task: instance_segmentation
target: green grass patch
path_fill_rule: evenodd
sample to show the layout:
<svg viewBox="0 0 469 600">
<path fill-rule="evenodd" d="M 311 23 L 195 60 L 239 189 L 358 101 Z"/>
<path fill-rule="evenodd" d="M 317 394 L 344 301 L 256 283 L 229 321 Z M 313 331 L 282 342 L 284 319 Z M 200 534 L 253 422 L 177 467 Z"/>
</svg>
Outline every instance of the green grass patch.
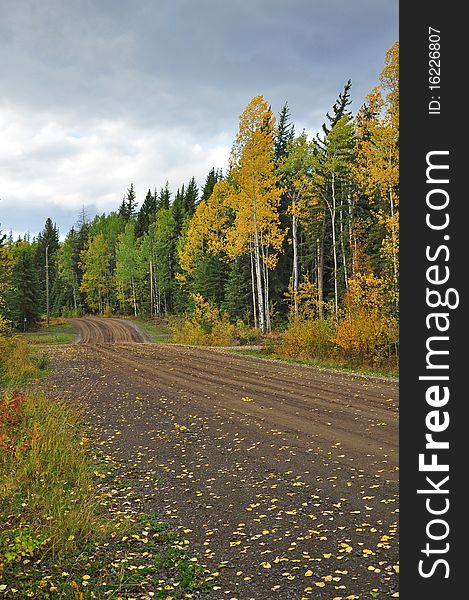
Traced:
<svg viewBox="0 0 469 600">
<path fill-rule="evenodd" d="M 69 322 L 58 320 L 54 320 L 48 325 L 44 322 L 32 331 L 20 334 L 20 336 L 31 344 L 36 345 L 46 345 L 65 344 L 73 342 L 75 335 L 73 325 Z"/>
<path fill-rule="evenodd" d="M 46 371 L 48 364 L 48 359 L 44 354 L 32 349 L 30 345 L 20 336 L 0 336 L 0 388 L 7 388 L 25 384 L 30 380 L 38 377 Z"/>
<path fill-rule="evenodd" d="M 165 319 L 149 319 L 137 318 L 133 319 L 146 333 L 152 343 L 167 343 L 170 341 L 171 331 L 169 324 Z"/>
</svg>

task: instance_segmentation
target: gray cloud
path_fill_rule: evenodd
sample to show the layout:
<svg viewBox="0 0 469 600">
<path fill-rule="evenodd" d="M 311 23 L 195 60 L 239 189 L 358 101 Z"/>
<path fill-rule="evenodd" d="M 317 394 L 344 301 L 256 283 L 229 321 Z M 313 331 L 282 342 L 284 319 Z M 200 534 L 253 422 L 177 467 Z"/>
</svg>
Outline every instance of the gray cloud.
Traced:
<svg viewBox="0 0 469 600">
<path fill-rule="evenodd" d="M 42 227 L 38 212 L 24 210 L 20 220 L 17 213 L 32 201 L 57 214 L 76 213 L 83 202 L 101 211 L 115 208 L 130 181 L 134 181 L 141 200 L 149 187 L 163 185 L 167 178 L 174 189 L 194 174 L 201 184 L 210 166 L 225 167 L 230 145 L 235 134 L 239 114 L 254 95 L 263 94 L 277 113 L 287 99 L 296 125 L 313 132 L 319 129 L 325 114 L 348 78 L 352 78 L 355 111 L 376 82 L 387 49 L 397 37 L 397 0 L 289 0 L 240 0 L 236 1 L 204 0 L 71 0 L 1 0 L 0 49 L 3 59 L 0 64 L 0 100 L 0 123 L 6 134 L 6 145 L 0 151 L 0 195 L 9 207 L 8 216 L 0 202 L 0 220 L 5 228 L 23 222 L 22 229 L 36 231 Z"/>
</svg>

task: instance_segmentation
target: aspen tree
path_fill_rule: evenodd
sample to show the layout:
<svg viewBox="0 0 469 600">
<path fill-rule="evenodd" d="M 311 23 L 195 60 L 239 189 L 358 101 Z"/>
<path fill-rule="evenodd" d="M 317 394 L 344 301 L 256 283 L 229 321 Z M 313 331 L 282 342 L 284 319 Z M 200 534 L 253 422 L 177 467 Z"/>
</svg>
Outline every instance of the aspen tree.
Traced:
<svg viewBox="0 0 469 600">
<path fill-rule="evenodd" d="M 97 309 L 103 315 L 105 302 L 109 306 L 109 299 L 110 261 L 110 248 L 103 233 L 99 233 L 90 239 L 88 245 L 81 253 L 81 265 L 83 270 L 83 274 L 80 289 L 85 295 L 88 306 L 93 309 Z"/>
<path fill-rule="evenodd" d="M 267 103 L 261 95 L 252 99 L 240 118 L 239 131 L 232 150 L 230 176 L 231 184 L 227 202 L 235 214 L 233 223 L 226 233 L 227 247 L 228 254 L 235 258 L 244 253 L 252 253 L 258 324 L 262 332 L 270 330 L 269 291 L 269 270 L 275 267 L 285 234 L 280 227 L 278 212 L 282 190 L 278 184 L 280 178 L 275 172 L 275 166 L 273 160 L 275 119 Z"/>
<path fill-rule="evenodd" d="M 394 301 L 397 301 L 398 283 L 399 220 L 399 196 L 398 192 L 399 172 L 399 75 L 398 71 L 399 51 L 399 44 L 397 41 L 386 53 L 385 66 L 380 75 L 380 84 L 371 91 L 357 117 L 356 163 L 353 172 L 360 191 L 368 198 L 379 222 L 385 227 L 387 232 L 382 245 L 382 254 L 390 266 L 392 285 L 394 292 Z"/>
<path fill-rule="evenodd" d="M 294 315 L 298 315 L 299 262 L 298 251 L 298 225 L 307 215 L 312 205 L 317 203 L 313 195 L 312 186 L 312 176 L 314 165 L 313 145 L 308 140 L 304 132 L 287 143 L 287 154 L 285 159 L 281 160 L 278 169 L 286 186 L 286 195 L 288 202 L 287 214 L 291 216 L 291 237 L 293 250 L 291 286 L 293 298 Z"/>
</svg>

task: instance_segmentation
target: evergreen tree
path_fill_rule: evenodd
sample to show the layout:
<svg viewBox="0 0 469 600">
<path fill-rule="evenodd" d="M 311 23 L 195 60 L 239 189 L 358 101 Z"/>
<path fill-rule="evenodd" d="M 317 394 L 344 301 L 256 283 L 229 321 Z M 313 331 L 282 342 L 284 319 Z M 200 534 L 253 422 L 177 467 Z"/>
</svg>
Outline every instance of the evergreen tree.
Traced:
<svg viewBox="0 0 469 600">
<path fill-rule="evenodd" d="M 201 201 L 208 200 L 212 193 L 215 185 L 222 177 L 213 167 L 208 174 L 206 180 L 205 184 L 202 190 L 202 194 L 200 200 Z"/>
<path fill-rule="evenodd" d="M 189 182 L 185 194 L 184 198 L 183 205 L 185 216 L 190 216 L 194 213 L 196 206 L 198 202 L 198 190 L 196 182 L 194 177 L 192 177 Z"/>
<path fill-rule="evenodd" d="M 137 204 L 136 198 L 136 194 L 134 188 L 133 183 L 131 183 L 130 187 L 127 191 L 127 195 L 123 199 L 121 204 L 119 208 L 119 214 L 123 217 L 126 222 L 130 220 L 134 216 Z"/>
<path fill-rule="evenodd" d="M 182 231 L 183 223 L 186 215 L 185 210 L 185 189 L 183 184 L 182 188 L 177 190 L 176 195 L 174 201 L 171 206 L 171 211 L 174 219 L 175 225 L 175 235 L 177 239 Z"/>
<path fill-rule="evenodd" d="M 83 275 L 83 270 L 81 254 L 87 246 L 90 235 L 90 225 L 83 213 L 78 220 L 76 226 L 76 234 L 73 238 L 73 251 L 72 262 L 80 295 L 78 299 L 78 305 L 80 308 L 84 304 L 82 295 L 81 286 Z"/>
<path fill-rule="evenodd" d="M 294 126 L 290 120 L 290 113 L 287 101 L 279 113 L 279 117 L 276 136 L 274 146 L 274 160 L 277 164 L 281 158 L 286 157 L 288 145 L 294 136 Z"/>
<path fill-rule="evenodd" d="M 280 178 L 280 186 L 284 189 L 280 198 L 279 215 L 282 230 L 290 230 L 291 216 L 287 214 L 290 202 L 286 192 L 287 187 L 281 166 L 288 156 L 288 150 L 291 142 L 294 138 L 294 126 L 290 119 L 290 110 L 286 102 L 279 114 L 277 130 L 274 145 L 274 159 Z M 271 280 L 271 286 L 272 296 L 276 298 L 277 309 L 282 315 L 286 315 L 288 308 L 284 292 L 288 287 L 292 272 L 293 252 L 293 246 L 289 237 L 285 236 L 282 251 L 279 256 L 276 269 L 272 271 Z"/>
<path fill-rule="evenodd" d="M 6 294 L 8 310 L 8 317 L 16 327 L 20 328 L 25 330 L 38 321 L 40 316 L 39 295 L 37 272 L 35 261 L 35 254 L 36 248 L 32 245 L 25 241 L 17 241 L 12 248 L 11 286 Z"/>
<path fill-rule="evenodd" d="M 232 263 L 229 267 L 224 286 L 224 298 L 221 306 L 222 310 L 227 312 L 233 321 L 239 319 L 246 320 L 253 326 L 252 316 L 253 312 L 251 287 L 250 278 L 251 278 L 249 261 L 246 256 L 241 256 Z"/>
<path fill-rule="evenodd" d="M 11 261 L 12 259 L 10 250 L 11 244 L 6 245 L 7 236 L 0 231 L 0 334 L 9 331 L 9 323 L 6 314 L 7 310 L 6 299 L 6 295 L 11 285 Z"/>
<path fill-rule="evenodd" d="M 46 255 L 47 253 L 48 272 L 49 308 L 56 304 L 57 295 L 59 295 L 57 262 L 57 252 L 59 248 L 59 232 L 57 227 L 49 217 L 45 223 L 44 229 L 38 234 L 36 249 L 36 264 L 38 273 L 39 295 L 40 310 L 45 312 L 47 301 L 47 292 L 46 287 L 47 283 L 46 264 Z"/>
<path fill-rule="evenodd" d="M 192 293 L 201 294 L 205 300 L 209 300 L 220 308 L 224 295 L 224 289 L 227 273 L 229 269 L 228 264 L 222 260 L 220 256 L 205 252 L 199 259 L 191 275 L 191 279 L 190 286 Z"/>
<path fill-rule="evenodd" d="M 332 115 L 327 112 L 326 114 L 329 124 L 324 123 L 322 127 L 324 135 L 327 136 L 339 120 L 345 115 L 351 118 L 351 112 L 346 108 L 351 104 L 350 91 L 352 84 L 351 80 L 349 79 L 344 86 L 343 91 L 339 95 L 332 108 Z"/>
<path fill-rule="evenodd" d="M 136 226 L 136 237 L 142 237 L 148 230 L 149 225 L 154 218 L 156 213 L 157 207 L 157 198 L 152 194 L 150 189 L 149 189 L 146 196 L 144 201 L 137 215 Z"/>
<path fill-rule="evenodd" d="M 61 298 L 61 307 L 73 308 L 76 312 L 79 307 L 79 298 L 80 300 L 79 290 L 78 271 L 74 259 L 75 250 L 77 245 L 77 239 L 78 235 L 73 226 L 59 249 L 57 256 L 59 281 L 62 289 Z"/>
<path fill-rule="evenodd" d="M 161 209 L 169 209 L 170 205 L 170 202 L 171 194 L 169 190 L 169 184 L 170 183 L 166 182 L 165 187 L 161 188 L 156 207 L 156 211 L 159 211 Z"/>
</svg>

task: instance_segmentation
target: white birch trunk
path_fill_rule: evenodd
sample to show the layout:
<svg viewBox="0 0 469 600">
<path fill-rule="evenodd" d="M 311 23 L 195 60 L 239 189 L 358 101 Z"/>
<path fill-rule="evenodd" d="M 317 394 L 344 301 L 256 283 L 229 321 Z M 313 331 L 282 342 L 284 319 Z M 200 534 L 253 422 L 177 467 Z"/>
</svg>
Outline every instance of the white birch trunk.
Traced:
<svg viewBox="0 0 469 600">
<path fill-rule="evenodd" d="M 337 276 L 338 268 L 336 240 L 336 227 L 335 223 L 336 219 L 336 205 L 335 182 L 335 175 L 336 174 L 332 173 L 332 207 L 330 207 L 332 230 L 333 253 L 334 269 L 334 308 L 335 316 L 338 317 L 338 285 Z"/>
<path fill-rule="evenodd" d="M 262 279 L 260 259 L 260 252 L 259 235 L 256 227 L 254 234 L 254 258 L 256 278 L 258 306 L 259 326 L 262 333 L 266 332 L 265 331 L 265 315 L 264 300 L 262 286 Z"/>
<path fill-rule="evenodd" d="M 137 309 L 136 296 L 135 285 L 133 276 L 132 275 L 131 282 L 132 296 L 134 312 L 134 315 L 136 318 L 137 314 Z"/>
<path fill-rule="evenodd" d="M 294 313 L 296 317 L 298 314 L 298 284 L 299 286 L 298 277 L 298 242 L 297 235 L 298 237 L 297 217 L 294 211 L 292 219 L 292 233 L 293 255 L 292 282 L 292 286 L 294 302 Z M 293 209 L 295 212 L 295 201 L 293 201 Z"/>
<path fill-rule="evenodd" d="M 257 330 L 258 324 L 257 310 L 256 293 L 255 285 L 254 262 L 253 257 L 252 246 L 250 250 L 251 284 L 252 288 L 253 310 L 254 326 Z"/>
</svg>

